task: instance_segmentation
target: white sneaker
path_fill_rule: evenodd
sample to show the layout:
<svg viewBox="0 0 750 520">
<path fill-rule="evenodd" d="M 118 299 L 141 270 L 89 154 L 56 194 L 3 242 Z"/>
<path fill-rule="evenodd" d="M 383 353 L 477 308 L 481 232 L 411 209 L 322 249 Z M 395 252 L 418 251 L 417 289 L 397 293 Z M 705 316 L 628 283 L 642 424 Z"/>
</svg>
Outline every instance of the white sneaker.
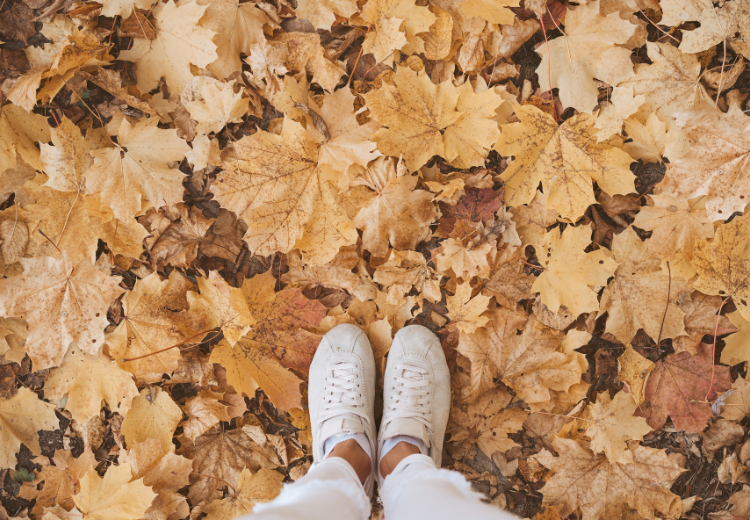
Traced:
<svg viewBox="0 0 750 520">
<path fill-rule="evenodd" d="M 417 325 L 412 325 L 401 329 L 394 338 L 388 357 L 384 377 L 384 405 L 383 416 L 378 436 L 378 455 L 385 441 L 399 435 L 407 435 L 421 440 L 429 448 L 429 454 L 438 468 L 441 464 L 443 443 L 451 406 L 450 372 L 439 339 L 427 328 Z M 383 485 L 379 462 L 376 467 L 379 484 Z"/>
<path fill-rule="evenodd" d="M 342 324 L 333 328 L 323 337 L 315 354 L 309 371 L 308 400 L 313 440 L 313 450 L 314 464 L 321 462 L 325 458 L 324 445 L 326 440 L 335 435 L 361 433 L 366 434 L 370 442 L 373 470 L 364 485 L 368 495 L 372 497 L 374 488 L 375 444 L 375 429 L 374 410 L 376 374 L 374 356 L 368 338 L 360 328 L 350 324 Z"/>
</svg>

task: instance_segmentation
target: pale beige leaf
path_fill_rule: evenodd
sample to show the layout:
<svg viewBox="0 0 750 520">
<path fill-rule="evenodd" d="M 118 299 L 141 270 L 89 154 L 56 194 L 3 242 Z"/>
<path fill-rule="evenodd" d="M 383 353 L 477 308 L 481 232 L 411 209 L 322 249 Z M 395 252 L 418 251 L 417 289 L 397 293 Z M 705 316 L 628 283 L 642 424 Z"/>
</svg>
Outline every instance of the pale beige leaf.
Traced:
<svg viewBox="0 0 750 520">
<path fill-rule="evenodd" d="M 158 387 L 149 387 L 143 389 L 140 396 L 133 399 L 132 405 L 122 423 L 121 432 L 127 443 L 131 445 L 135 442 L 142 442 L 150 438 L 159 439 L 163 452 L 173 451 L 172 435 L 182 418 L 182 412 L 166 391 Z"/>
<path fill-rule="evenodd" d="M 466 282 L 457 286 L 455 296 L 447 296 L 447 305 L 448 315 L 451 320 L 451 325 L 455 327 L 460 331 L 466 333 L 472 333 L 476 331 L 478 327 L 482 327 L 491 319 L 482 315 L 488 306 L 490 298 L 481 294 L 471 297 L 472 289 L 469 283 Z"/>
<path fill-rule="evenodd" d="M 607 392 L 603 392 L 598 395 L 597 401 L 589 407 L 592 419 L 590 425 L 586 430 L 586 434 L 591 440 L 590 448 L 595 453 L 605 453 L 609 462 L 614 463 L 630 464 L 634 462 L 632 453 L 628 448 L 627 441 L 639 441 L 652 430 L 644 418 L 632 416 L 638 406 L 627 392 L 619 391 L 612 400 Z"/>
<path fill-rule="evenodd" d="M 81 492 L 73 497 L 75 504 L 87 520 L 129 520 L 142 517 L 156 496 L 141 480 L 131 481 L 131 469 L 129 464 L 125 463 L 118 466 L 112 464 L 108 469 L 103 479 L 99 477 L 95 469 L 91 468 L 81 480 Z"/>
<path fill-rule="evenodd" d="M 0 467 L 12 468 L 16 466 L 16 454 L 20 449 L 22 443 L 26 445 L 33 454 L 40 455 L 41 451 L 37 430 L 55 430 L 58 426 L 58 420 L 55 414 L 55 406 L 39 399 L 37 395 L 26 387 L 21 387 L 16 395 L 9 399 L 0 400 L 0 452 Z"/>
</svg>

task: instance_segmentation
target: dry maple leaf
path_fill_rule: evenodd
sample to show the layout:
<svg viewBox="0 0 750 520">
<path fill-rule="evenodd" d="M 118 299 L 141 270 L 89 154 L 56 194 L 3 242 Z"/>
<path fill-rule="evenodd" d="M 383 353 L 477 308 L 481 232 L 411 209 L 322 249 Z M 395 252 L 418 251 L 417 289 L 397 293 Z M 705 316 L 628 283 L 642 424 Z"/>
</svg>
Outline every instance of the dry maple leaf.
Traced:
<svg viewBox="0 0 750 520">
<path fill-rule="evenodd" d="M 211 271 L 208 278 L 198 277 L 198 287 L 200 294 L 193 292 L 187 293 L 187 298 L 190 304 L 190 313 L 194 318 L 196 322 L 205 320 L 208 329 L 221 328 L 224 336 L 229 343 L 233 345 L 245 334 L 256 321 L 241 290 L 230 286 L 217 272 Z"/>
<path fill-rule="evenodd" d="M 122 299 L 122 320 L 114 331 L 108 335 L 106 339 L 111 355 L 118 363 L 121 368 L 136 375 L 141 379 L 156 381 L 165 373 L 170 373 L 177 368 L 180 352 L 178 348 L 165 349 L 179 344 L 201 341 L 210 330 L 204 319 L 195 322 L 195 317 L 185 311 L 188 307 L 187 292 L 196 286 L 175 269 L 166 280 L 162 280 L 157 272 L 137 281 L 132 291 L 127 293 Z"/>
<path fill-rule="evenodd" d="M 183 192 L 182 181 L 185 176 L 182 172 L 167 165 L 172 161 L 181 160 L 190 149 L 186 142 L 178 138 L 175 129 L 166 130 L 158 128 L 159 118 L 140 119 L 133 125 L 125 118 L 120 125 L 118 132 L 118 143 L 112 148 L 103 148 L 93 151 L 94 163 L 85 174 L 87 189 L 94 193 L 101 192 L 101 203 L 113 209 L 114 216 L 123 221 L 130 219 L 140 212 L 143 198 L 158 208 L 165 204 L 173 205 L 181 201 Z"/>
<path fill-rule="evenodd" d="M 301 406 L 300 380 L 288 368 L 306 373 L 321 337 L 306 330 L 316 328 L 325 314 L 324 306 L 318 301 L 306 299 L 299 289 L 289 288 L 274 294 L 275 280 L 270 271 L 244 282 L 242 292 L 257 323 L 233 348 L 225 341 L 212 350 L 211 361 L 223 365 L 227 370 L 227 379 L 237 390 L 252 397 L 258 387 L 262 388 L 274 405 L 282 409 L 289 409 Z"/>
<path fill-rule="evenodd" d="M 82 424 L 95 416 L 99 416 L 103 401 L 107 402 L 110 410 L 124 416 L 130 408 L 132 400 L 139 394 L 131 375 L 123 371 L 114 363 L 84 352 L 74 345 L 68 351 L 59 367 L 51 370 L 44 387 L 44 397 L 54 402 L 67 395 L 66 405 L 62 408 L 69 410 L 74 420 Z"/>
<path fill-rule="evenodd" d="M 650 426 L 655 429 L 663 428 L 669 415 L 677 430 L 682 430 L 688 433 L 700 433 L 707 425 L 708 421 L 713 415 L 710 404 L 705 401 L 715 399 L 718 392 L 724 392 L 731 387 L 730 368 L 723 366 L 716 366 L 712 369 L 713 359 L 711 345 L 701 344 L 698 349 L 698 354 L 692 355 L 688 352 L 681 352 L 677 354 L 671 354 L 657 363 L 647 381 L 645 391 L 646 402 L 641 405 L 636 413 L 640 416 L 646 417 Z M 707 397 L 710 387 L 712 392 Z"/>
<path fill-rule="evenodd" d="M 450 418 L 450 422 L 446 432 L 450 435 L 449 441 L 454 458 L 463 458 L 475 444 L 488 458 L 498 451 L 504 452 L 518 445 L 514 440 L 508 438 L 508 433 L 515 433 L 521 430 L 528 413 L 517 407 L 506 408 L 512 399 L 509 393 L 501 388 L 494 388 L 484 393 L 475 401 L 465 406 L 454 405 Z"/>
<path fill-rule="evenodd" d="M 224 396 L 222 394 L 210 391 L 201 391 L 198 395 L 187 400 L 183 409 L 188 418 L 182 425 L 185 437 L 193 441 L 212 427 L 222 421 L 229 421 L 230 418 L 227 412 L 227 406 L 219 401 Z"/>
<path fill-rule="evenodd" d="M 559 127 L 553 118 L 532 105 L 520 105 L 513 108 L 521 121 L 501 126 L 502 132 L 494 148 L 503 155 L 516 157 L 500 177 L 505 181 L 505 202 L 511 206 L 531 203 L 535 196 L 540 182 L 548 196 L 546 207 L 573 223 L 584 213 L 589 205 L 596 203 L 593 188 L 594 180 L 608 195 L 623 194 L 634 192 L 634 178 L 629 168 L 632 158 L 622 150 L 605 143 L 593 143 L 594 121 L 592 116 L 581 114 L 567 120 Z"/>
<path fill-rule="evenodd" d="M 508 246 L 498 252 L 493 263 L 490 268 L 491 276 L 483 285 L 483 294 L 494 296 L 499 304 L 508 308 L 514 308 L 518 301 L 532 298 L 531 290 L 536 277 L 522 272 L 526 265 L 523 259 L 523 250 L 518 247 Z"/>
<path fill-rule="evenodd" d="M 624 232 L 616 236 L 612 242 L 613 259 L 619 264 L 612 279 L 602 294 L 600 305 L 601 312 L 609 312 L 605 331 L 612 334 L 623 343 L 629 343 L 641 328 L 655 341 L 668 338 L 673 338 L 685 334 L 684 323 L 685 314 L 677 305 L 690 294 L 686 280 L 666 275 L 662 272 L 659 260 L 650 258 L 647 252 L 646 245 L 632 228 L 628 227 Z"/>
<path fill-rule="evenodd" d="M 156 270 L 162 270 L 167 263 L 177 267 L 189 268 L 198 255 L 198 251 L 214 219 L 207 219 L 203 217 L 201 210 L 195 207 L 189 207 L 182 203 L 178 203 L 173 209 L 181 214 L 179 219 L 171 223 L 160 235 L 151 248 L 151 254 L 152 264 Z"/>
<path fill-rule="evenodd" d="M 55 430 L 58 426 L 58 420 L 55 414 L 55 405 L 40 400 L 37 395 L 26 387 L 21 387 L 15 396 L 9 399 L 0 400 L 0 462 L 0 466 L 7 468 L 12 468 L 16 466 L 16 454 L 19 450 L 22 443 L 27 446 L 34 455 L 41 455 L 41 450 L 37 431 L 42 430 Z"/>
<path fill-rule="evenodd" d="M 544 192 L 537 191 L 532 201 L 525 205 L 521 205 L 511 208 L 510 211 L 516 224 L 516 229 L 523 245 L 532 245 L 536 250 L 541 251 L 544 243 L 544 238 L 548 227 L 552 225 L 556 222 L 556 212 L 547 208 L 547 196 Z"/>
<path fill-rule="evenodd" d="M 102 7 L 101 16 L 112 17 L 119 16 L 126 20 L 132 13 L 135 8 L 146 10 L 150 9 L 154 5 L 154 0 L 103 0 Z"/>
<path fill-rule="evenodd" d="M 743 111 L 740 103 L 734 100 L 726 113 L 708 106 L 687 110 L 673 115 L 677 126 L 685 133 L 690 143 L 690 152 L 668 165 L 664 179 L 658 186 L 662 188 L 662 192 L 677 198 L 687 199 L 707 194 L 706 208 L 708 216 L 712 221 L 725 219 L 735 212 L 742 212 L 750 199 L 750 118 Z"/>
<path fill-rule="evenodd" d="M 318 114 L 325 124 L 326 135 L 317 136 L 321 144 L 318 161 L 321 166 L 330 167 L 339 177 L 339 188 L 349 187 L 341 182 L 342 174 L 346 173 L 350 166 L 356 164 L 366 167 L 368 163 L 377 158 L 379 154 L 376 149 L 376 144 L 369 140 L 370 135 L 380 126 L 375 122 L 371 121 L 363 125 L 359 125 L 354 108 L 356 98 L 348 88 L 342 88 L 331 94 L 326 94 L 322 99 L 322 103 L 319 108 L 314 103 L 310 104 L 310 109 Z M 308 130 L 317 128 L 313 125 L 308 125 Z"/>
<path fill-rule="evenodd" d="M 451 50 L 453 27 L 453 18 L 448 12 L 433 5 L 432 12 L 437 16 L 437 20 L 430 26 L 429 32 L 419 33 L 418 36 L 424 41 L 425 57 L 429 60 L 441 60 L 447 58 Z"/>
<path fill-rule="evenodd" d="M 723 306 L 721 296 L 707 296 L 695 290 L 689 298 L 685 298 L 680 307 L 685 313 L 685 328 L 687 335 L 672 339 L 672 344 L 675 352 L 688 351 L 692 354 L 697 353 L 696 346 L 700 345 L 703 336 L 716 334 L 721 336 L 738 331 L 728 316 L 721 316 L 720 311 Z M 722 360 L 725 353 L 730 354 L 729 344 L 725 340 L 726 345 L 722 353 Z M 736 364 L 722 361 L 722 363 L 729 365 Z"/>
<path fill-rule="evenodd" d="M 88 449 L 76 459 L 71 453 L 63 450 L 56 451 L 54 458 L 54 466 L 48 457 L 43 456 L 34 458 L 34 463 L 41 465 L 41 470 L 36 474 L 34 482 L 23 482 L 18 496 L 27 500 L 37 500 L 31 512 L 42 517 L 44 509 L 59 504 L 67 510 L 74 507 L 73 496 L 80 491 L 79 479 L 85 474 L 87 470 L 96 464 L 94 454 Z"/>
<path fill-rule="evenodd" d="M 134 38 L 131 49 L 121 51 L 118 60 L 135 62 L 137 69 L 138 89 L 142 92 L 148 92 L 156 88 L 160 79 L 164 77 L 171 92 L 180 94 L 193 77 L 190 68 L 190 64 L 204 68 L 218 59 L 215 45 L 212 41 L 215 31 L 196 25 L 208 8 L 192 2 L 177 6 L 174 1 L 170 0 L 153 16 L 153 25 L 157 32 L 157 38 L 153 41 L 146 38 Z"/>
<path fill-rule="evenodd" d="M 618 370 L 617 379 L 627 384 L 631 397 L 639 407 L 645 400 L 645 388 L 646 382 L 655 365 L 655 364 L 634 350 L 632 346 L 628 344 L 624 353 L 618 359 L 619 366 Z"/>
<path fill-rule="evenodd" d="M 308 70 L 312 72 L 312 82 L 317 83 L 327 92 L 333 92 L 341 77 L 346 74 L 346 69 L 336 62 L 328 58 L 321 43 L 320 35 L 315 32 L 311 33 L 301 32 L 283 32 L 275 41 L 288 48 L 283 64 L 287 70 L 292 71 L 304 72 Z"/>
<path fill-rule="evenodd" d="M 419 181 L 417 176 L 408 175 L 404 170 L 403 163 L 391 157 L 379 157 L 354 184 L 366 186 L 377 193 L 361 207 L 354 220 L 354 226 L 363 230 L 362 239 L 363 247 L 376 257 L 381 258 L 386 256 L 389 244 L 396 249 L 415 249 L 417 242 L 423 231 L 432 221 L 435 216 L 435 208 L 431 202 L 432 196 L 429 192 L 414 189 Z"/>
<path fill-rule="evenodd" d="M 635 95 L 646 95 L 646 105 L 653 111 L 665 114 L 671 114 L 678 111 L 698 106 L 702 100 L 708 100 L 709 96 L 700 81 L 701 66 L 696 55 L 684 54 L 668 43 L 646 42 L 648 56 L 652 63 L 648 64 L 642 63 L 636 64 L 634 69 L 635 77 L 620 84 L 620 87 L 632 87 Z"/>
<path fill-rule="evenodd" d="M 645 102 L 645 95 L 634 96 L 632 86 L 625 87 L 614 87 L 610 99 L 609 104 L 598 113 L 595 126 L 599 130 L 596 134 L 597 140 L 599 142 L 606 140 L 616 134 L 621 136 L 623 125 L 626 119 L 638 111 L 639 107 Z"/>
<path fill-rule="evenodd" d="M 631 117 L 625 121 L 625 128 L 629 137 L 632 141 L 624 144 L 623 149 L 635 159 L 641 159 L 647 162 L 661 162 L 663 156 L 671 161 L 675 161 L 684 155 L 689 151 L 689 144 L 686 136 L 677 127 L 672 119 L 654 111 L 647 118 L 645 124 L 636 116 Z"/>
<path fill-rule="evenodd" d="M 434 255 L 435 264 L 438 271 L 445 274 L 451 268 L 457 277 L 469 280 L 475 276 L 487 279 L 490 275 L 490 267 L 488 261 L 488 256 L 494 248 L 493 244 L 486 242 L 474 246 L 472 238 L 478 232 L 466 221 L 459 221 L 454 228 L 450 238 L 443 242 Z"/>
<path fill-rule="evenodd" d="M 232 520 L 241 516 L 251 514 L 255 504 L 268 502 L 272 500 L 282 491 L 284 476 L 279 472 L 263 468 L 252 474 L 246 467 L 239 475 L 236 491 L 228 496 L 220 500 L 215 500 L 203 508 L 203 512 L 206 513 L 206 520 Z"/>
<path fill-rule="evenodd" d="M 35 169 L 43 170 L 43 163 L 40 158 L 40 151 L 35 145 L 36 141 L 44 143 L 49 142 L 51 137 L 50 128 L 45 118 L 38 114 L 30 114 L 21 108 L 10 103 L 0 108 L 0 175 L 6 176 L 6 171 L 17 167 L 19 158 Z"/>
<path fill-rule="evenodd" d="M 336 259 L 330 263 L 322 265 L 304 265 L 298 251 L 294 250 L 287 257 L 288 271 L 282 275 L 281 281 L 293 287 L 299 287 L 304 291 L 321 287 L 346 290 L 363 302 L 374 298 L 376 290 L 375 285 L 352 272 L 350 265 L 337 265 Z M 360 258 L 357 256 L 358 263 Z"/>
<path fill-rule="evenodd" d="M 712 241 L 699 241 L 695 243 L 694 257 L 691 263 L 700 276 L 693 284 L 694 288 L 705 294 L 725 297 L 732 296 L 733 300 L 739 311 L 745 319 L 750 319 L 750 216 L 741 216 L 736 218 L 729 223 L 718 226 L 716 233 Z"/>
<path fill-rule="evenodd" d="M 750 412 L 750 383 L 744 377 L 738 377 L 732 385 L 732 388 L 723 401 L 723 409 L 721 415 L 726 419 L 739 422 L 743 420 Z"/>
<path fill-rule="evenodd" d="M 449 236 L 453 229 L 457 221 L 464 219 L 474 222 L 485 221 L 492 219 L 495 213 L 503 203 L 503 198 L 504 190 L 496 191 L 491 188 L 478 189 L 469 187 L 454 206 L 443 202 L 438 205 L 443 216 L 439 219 L 438 228 L 435 233 L 436 236 L 445 238 Z"/>
<path fill-rule="evenodd" d="M 540 88 L 543 92 L 551 89 L 547 72 L 551 62 L 551 86 L 559 89 L 560 100 L 564 107 L 573 107 L 580 112 L 591 112 L 597 104 L 598 91 L 594 77 L 611 85 L 617 85 L 633 77 L 632 63 L 630 59 L 630 50 L 618 44 L 624 44 L 634 35 L 637 26 L 622 18 L 617 12 L 602 16 L 599 12 L 600 1 L 596 0 L 575 9 L 569 9 L 565 17 L 565 32 L 563 36 L 549 41 L 549 47 L 539 46 L 536 51 L 542 56 L 542 60 L 536 71 L 539 77 Z"/>
<path fill-rule="evenodd" d="M 273 448 L 261 431 L 259 436 L 253 429 L 258 427 L 246 426 L 234 430 L 226 431 L 216 426 L 200 437 L 193 443 L 186 442 L 181 448 L 186 456 L 192 459 L 194 475 L 188 496 L 192 503 L 208 503 L 222 497 L 222 489 L 227 486 L 224 482 L 236 488 L 240 472 L 246 468 L 256 472 L 263 468 L 271 470 L 279 466 L 280 462 Z M 208 478 L 200 475 L 209 475 L 216 478 Z M 259 444 L 256 440 L 261 440 L 263 445 Z"/>
<path fill-rule="evenodd" d="M 142 389 L 141 395 L 133 399 L 131 407 L 122 423 L 121 432 L 127 443 L 131 445 L 135 442 L 142 442 L 149 438 L 159 439 L 164 452 L 173 450 L 172 436 L 182 417 L 182 412 L 177 404 L 172 399 L 167 392 L 158 387 L 151 387 Z"/>
<path fill-rule="evenodd" d="M 49 177 L 44 185 L 62 192 L 77 192 L 83 190 L 83 174 L 90 166 L 92 162 L 91 151 L 103 145 L 107 138 L 99 132 L 90 129 L 85 139 L 79 128 L 67 118 L 63 117 L 58 127 L 51 130 L 51 138 L 54 146 L 44 143 L 40 143 L 40 157 L 44 165 L 44 171 Z"/>
<path fill-rule="evenodd" d="M 589 226 L 567 227 L 564 236 L 559 227 L 546 234 L 544 248 L 537 254 L 544 269 L 532 286 L 532 291 L 540 293 L 542 303 L 554 313 L 563 305 L 576 316 L 585 312 L 598 311 L 599 305 L 596 293 L 590 287 L 606 285 L 608 278 L 613 275 L 618 265 L 603 248 L 587 253 L 583 252 L 591 241 Z"/>
<path fill-rule="evenodd" d="M 465 333 L 474 333 L 478 327 L 482 327 L 489 321 L 488 317 L 481 315 L 487 310 L 490 299 L 489 297 L 478 294 L 472 298 L 472 288 L 468 282 L 456 286 L 455 296 L 447 296 L 447 305 L 448 315 L 451 321 L 451 326 Z"/>
<path fill-rule="evenodd" d="M 728 365 L 734 365 L 745 361 L 750 360 L 750 320 L 745 319 L 740 312 L 734 312 L 727 316 L 737 330 L 736 333 L 724 339 L 725 347 L 721 356 L 721 363 Z"/>
<path fill-rule="evenodd" d="M 582 369 L 576 356 L 556 351 L 564 338 L 564 333 L 546 327 L 533 317 L 527 318 L 525 313 L 499 308 L 489 312 L 489 322 L 472 334 L 461 333 L 457 350 L 471 360 L 471 385 L 465 392 L 468 399 L 474 398 L 486 389 L 492 387 L 494 378 L 499 378 L 527 403 L 550 401 L 550 390 L 565 391 L 580 381 Z"/>
<path fill-rule="evenodd" d="M 329 30 L 335 21 L 337 16 L 344 18 L 350 18 L 357 10 L 357 4 L 356 0 L 299 0 L 296 12 L 297 17 L 309 20 L 316 29 L 320 29 Z"/>
<path fill-rule="evenodd" d="M 668 259 L 680 251 L 686 254 L 688 259 L 691 259 L 696 242 L 712 238 L 714 234 L 714 228 L 707 215 L 705 207 L 701 208 L 698 200 L 691 202 L 687 200 L 671 197 L 667 195 L 655 195 L 650 197 L 654 205 L 643 206 L 633 222 L 633 226 L 653 232 L 651 238 L 646 241 L 647 250 L 651 256 L 662 259 Z"/>
<path fill-rule="evenodd" d="M 341 246 L 356 243 L 357 232 L 341 205 L 343 201 L 329 180 L 318 168 L 318 145 L 308 138 L 300 123 L 286 119 L 280 135 L 261 131 L 243 138 L 234 144 L 234 152 L 225 158 L 222 179 L 212 184 L 211 189 L 222 206 L 234 212 L 249 224 L 245 239 L 250 249 L 257 255 L 271 254 L 277 251 L 285 253 L 295 248 L 299 240 L 305 240 L 308 247 L 299 247 L 304 253 L 311 250 L 316 263 L 325 263 L 333 258 Z"/>
<path fill-rule="evenodd" d="M 738 0 L 723 5 L 719 8 L 715 7 L 712 2 L 704 0 L 664 0 L 662 5 L 663 15 L 660 24 L 671 26 L 679 26 L 689 21 L 699 21 L 701 26 L 693 30 L 684 32 L 679 47 L 682 52 L 694 54 L 708 49 L 720 43 L 732 42 L 736 39 L 740 44 L 740 53 L 747 48 L 742 45 L 750 36 L 750 13 L 747 0 Z"/>
<path fill-rule="evenodd" d="M 418 46 L 417 34 L 429 31 L 430 27 L 436 20 L 436 16 L 425 6 L 417 6 L 415 0 L 373 0 L 366 3 L 362 11 L 362 18 L 370 24 L 374 30 L 367 35 L 363 48 L 363 52 L 370 52 L 374 49 L 381 49 L 376 56 L 376 62 L 382 61 L 394 51 L 399 49 L 408 41 Z M 402 26 L 407 38 L 397 36 L 402 30 Z"/>
<path fill-rule="evenodd" d="M 387 261 L 377 267 L 372 279 L 387 289 L 389 303 L 395 305 L 414 288 L 424 297 L 432 302 L 441 300 L 440 282 L 443 277 L 430 268 L 424 255 L 415 251 L 402 251 L 392 250 Z"/>
<path fill-rule="evenodd" d="M 554 473 L 540 491 L 544 495 L 543 504 L 560 507 L 560 516 L 565 517 L 580 507 L 583 520 L 595 520 L 620 517 L 623 510 L 634 508 L 641 517 L 654 520 L 657 512 L 665 515 L 670 512 L 673 502 L 680 499 L 668 489 L 678 476 L 685 471 L 677 463 L 670 459 L 664 451 L 640 446 L 631 449 L 633 464 L 610 463 L 604 455 L 596 455 L 573 440 L 553 437 L 552 445 L 559 456 L 555 457 L 545 449 L 533 458 Z"/>
<path fill-rule="evenodd" d="M 216 46 L 217 59 L 206 67 L 220 79 L 224 80 L 233 73 L 242 69 L 241 54 L 250 54 L 251 46 L 265 40 L 263 29 L 265 25 L 271 23 L 267 15 L 253 2 L 241 3 L 237 0 L 198 0 L 197 5 L 208 6 L 200 20 L 200 26 L 214 32 L 213 41 Z"/>
<path fill-rule="evenodd" d="M 197 134 L 206 134 L 213 133 L 217 134 L 230 123 L 238 123 L 249 110 L 249 98 L 243 98 L 243 89 L 238 87 L 237 80 L 221 84 L 221 88 L 213 83 L 205 83 L 201 90 L 202 99 L 189 102 L 185 106 L 193 120 L 199 122 L 193 131 Z M 238 91 L 234 92 L 236 87 Z"/>
<path fill-rule="evenodd" d="M 598 395 L 597 401 L 588 408 L 591 414 L 592 422 L 586 430 L 586 434 L 591 440 L 590 448 L 595 453 L 604 453 L 610 463 L 633 464 L 633 454 L 628 448 L 627 441 L 639 441 L 652 430 L 643 418 L 632 416 L 637 407 L 632 397 L 625 392 L 619 391 L 612 400 L 607 392 L 603 392 Z"/>
<path fill-rule="evenodd" d="M 91 468 L 80 480 L 81 492 L 73 497 L 76 506 L 83 513 L 84 520 L 130 520 L 134 518 L 143 518 L 145 512 L 156 497 L 156 494 L 143 484 L 142 479 L 131 481 L 131 468 L 129 464 L 124 463 L 117 466 L 113 465 L 109 467 L 103 478 L 100 478 L 95 469 Z"/>
<path fill-rule="evenodd" d="M 145 519 L 164 519 L 174 515 L 182 518 L 189 515 L 189 508 L 186 498 L 176 492 L 189 484 L 189 475 L 192 469 L 192 461 L 174 453 L 163 451 L 158 439 L 148 439 L 142 442 L 131 445 L 125 460 L 130 464 L 133 475 L 133 480 L 143 479 L 143 484 L 159 494 L 146 512 Z"/>
<path fill-rule="evenodd" d="M 394 85 L 383 83 L 382 87 L 363 96 L 371 113 L 370 117 L 387 127 L 376 131 L 370 139 L 378 143 L 378 149 L 384 154 L 403 157 L 409 171 L 415 171 L 425 164 L 433 155 L 440 155 L 461 168 L 482 165 L 489 150 L 499 134 L 496 122 L 491 119 L 495 114 L 495 110 L 504 100 L 491 89 L 476 94 L 468 82 L 458 88 L 448 81 L 435 86 L 426 74 L 419 74 L 406 67 L 399 67 L 393 79 Z"/>
<path fill-rule="evenodd" d="M 20 259 L 25 271 L 20 275 L 0 281 L 0 315 L 23 317 L 29 324 L 29 335 L 25 348 L 37 370 L 60 365 L 71 341 L 75 341 L 84 352 L 97 353 L 104 339 L 103 331 L 108 323 L 106 315 L 109 304 L 123 292 L 115 279 L 86 260 L 74 266 L 65 252 L 59 260 L 49 257 Z"/>
</svg>

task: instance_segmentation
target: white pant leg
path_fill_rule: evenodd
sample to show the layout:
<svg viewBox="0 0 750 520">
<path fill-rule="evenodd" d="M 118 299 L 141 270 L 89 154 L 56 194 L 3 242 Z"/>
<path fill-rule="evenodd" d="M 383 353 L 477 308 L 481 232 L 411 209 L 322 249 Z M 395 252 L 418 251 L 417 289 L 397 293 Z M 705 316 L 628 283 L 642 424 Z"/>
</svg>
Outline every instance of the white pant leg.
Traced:
<svg viewBox="0 0 750 520">
<path fill-rule="evenodd" d="M 484 496 L 472 490 L 471 485 L 459 472 L 436 468 L 431 458 L 425 455 L 415 454 L 403 459 L 386 479 L 380 494 L 384 507 L 385 520 L 411 520 L 423 518 L 433 520 L 458 520 L 462 519 L 483 520 L 519 520 L 514 515 L 481 501 Z"/>
<path fill-rule="evenodd" d="M 306 475 L 294 483 L 285 485 L 279 496 L 270 503 L 256 505 L 251 516 L 244 517 L 244 520 L 370 520 L 370 500 L 352 466 L 342 458 L 331 457 L 313 466 Z"/>
</svg>

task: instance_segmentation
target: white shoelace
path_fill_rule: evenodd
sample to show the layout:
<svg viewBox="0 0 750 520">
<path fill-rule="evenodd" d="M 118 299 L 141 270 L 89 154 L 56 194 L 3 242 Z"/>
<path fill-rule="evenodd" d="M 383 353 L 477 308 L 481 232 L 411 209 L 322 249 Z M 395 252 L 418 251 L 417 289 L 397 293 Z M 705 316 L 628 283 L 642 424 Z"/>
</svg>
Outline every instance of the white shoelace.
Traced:
<svg viewBox="0 0 750 520">
<path fill-rule="evenodd" d="M 361 388 L 361 381 L 359 381 L 359 375 L 354 364 L 344 362 L 325 368 L 325 373 L 331 373 L 333 377 L 327 377 L 325 381 L 329 384 L 325 388 L 323 412 L 324 417 L 332 417 L 344 413 L 351 412 L 363 406 Z"/>
<path fill-rule="evenodd" d="M 430 399 L 428 387 L 430 382 L 427 376 L 428 370 L 414 365 L 401 364 L 396 366 L 396 371 L 403 371 L 401 376 L 394 377 L 395 382 L 390 399 L 389 408 L 395 412 L 397 418 L 409 418 L 418 420 L 428 427 L 430 426 L 428 415 L 430 411 Z"/>
</svg>

